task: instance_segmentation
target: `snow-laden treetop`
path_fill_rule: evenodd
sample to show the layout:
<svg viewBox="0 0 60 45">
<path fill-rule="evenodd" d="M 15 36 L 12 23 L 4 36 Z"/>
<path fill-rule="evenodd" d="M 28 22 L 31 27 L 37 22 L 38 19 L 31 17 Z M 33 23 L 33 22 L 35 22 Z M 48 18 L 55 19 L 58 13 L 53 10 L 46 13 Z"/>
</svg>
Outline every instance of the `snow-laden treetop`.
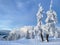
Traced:
<svg viewBox="0 0 60 45">
<path fill-rule="evenodd" d="M 43 6 L 42 8 L 41 4 L 39 4 L 39 9 L 36 15 L 37 17 L 37 19 L 41 19 L 43 17 L 42 13 L 43 11 Z"/>
<path fill-rule="evenodd" d="M 50 7 L 48 11 L 46 12 L 47 16 L 46 21 L 44 22 L 49 23 L 53 23 L 51 22 L 56 23 L 57 21 L 57 15 L 55 11 L 53 9 L 52 11 L 52 6 L 53 0 L 51 0 Z"/>
</svg>

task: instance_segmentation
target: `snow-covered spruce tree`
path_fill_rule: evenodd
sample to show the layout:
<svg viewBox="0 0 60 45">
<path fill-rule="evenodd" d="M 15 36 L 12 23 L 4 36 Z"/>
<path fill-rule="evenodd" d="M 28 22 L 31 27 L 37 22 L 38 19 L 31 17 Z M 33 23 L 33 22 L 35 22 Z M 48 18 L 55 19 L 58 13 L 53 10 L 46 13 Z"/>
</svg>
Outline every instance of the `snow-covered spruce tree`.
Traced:
<svg viewBox="0 0 60 45">
<path fill-rule="evenodd" d="M 31 38 L 30 35 L 29 31 L 27 31 L 26 39 L 30 39 Z"/>
<path fill-rule="evenodd" d="M 50 34 L 51 36 L 55 36 L 55 33 L 56 29 L 55 25 L 57 21 L 57 16 L 56 12 L 52 9 L 52 2 L 53 4 L 52 0 L 51 0 L 50 7 L 50 9 L 46 12 L 47 16 L 46 21 L 45 19 L 46 24 L 45 28 L 46 26 L 46 30 L 47 34 Z M 56 33 L 57 35 L 57 32 Z"/>
<path fill-rule="evenodd" d="M 33 26 L 32 31 L 32 39 L 36 38 L 35 37 L 35 31 Z"/>
<path fill-rule="evenodd" d="M 37 24 L 35 28 L 36 37 L 37 36 L 40 38 L 42 34 L 42 30 L 41 25 L 42 27 L 42 22 L 43 14 L 42 16 L 43 11 L 43 7 L 39 4 L 39 9 L 36 15 L 37 17 Z M 42 40 L 43 40 L 43 39 L 42 38 Z"/>
<path fill-rule="evenodd" d="M 34 39 L 35 37 L 34 27 L 31 26 L 30 29 L 27 30 L 26 39 L 32 39 L 30 38 Z"/>
</svg>

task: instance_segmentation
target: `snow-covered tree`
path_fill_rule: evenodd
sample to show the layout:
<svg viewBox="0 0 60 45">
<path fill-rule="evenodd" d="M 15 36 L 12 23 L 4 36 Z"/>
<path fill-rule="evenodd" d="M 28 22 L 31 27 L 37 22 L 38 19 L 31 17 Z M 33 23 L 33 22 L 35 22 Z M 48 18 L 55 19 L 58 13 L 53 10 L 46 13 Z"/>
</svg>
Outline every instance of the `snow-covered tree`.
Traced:
<svg viewBox="0 0 60 45">
<path fill-rule="evenodd" d="M 37 14 L 36 13 L 37 19 L 37 25 L 35 27 L 35 32 L 36 36 L 38 36 L 40 38 L 42 34 L 42 30 L 43 31 L 41 27 L 42 27 L 42 23 L 43 13 L 43 8 L 39 3 L 39 8 Z M 42 40 L 43 40 L 43 39 L 42 38 Z"/>
<path fill-rule="evenodd" d="M 29 31 L 27 31 L 26 39 L 31 39 L 31 37 Z"/>
<path fill-rule="evenodd" d="M 47 16 L 46 21 L 45 19 L 46 25 L 46 29 L 47 33 L 51 35 L 52 36 L 56 35 L 55 34 L 56 29 L 55 25 L 57 21 L 57 16 L 56 12 L 52 9 L 52 2 L 53 4 L 52 0 L 51 0 L 50 9 L 46 12 Z M 56 33 L 57 35 L 57 32 Z"/>
<path fill-rule="evenodd" d="M 29 39 L 30 39 L 33 38 L 31 39 L 35 38 L 35 34 L 34 27 L 29 27 L 31 28 L 27 30 L 26 38 Z"/>
<path fill-rule="evenodd" d="M 37 14 L 36 13 L 37 19 L 37 26 L 41 26 L 42 22 L 43 14 L 42 16 L 43 10 L 43 6 L 42 8 L 41 4 L 39 4 L 39 8 Z"/>
<path fill-rule="evenodd" d="M 36 15 L 37 17 L 37 27 L 36 25 L 38 31 L 39 30 L 41 29 L 42 22 L 43 14 L 42 16 L 43 11 L 43 7 L 39 4 L 39 9 Z"/>
</svg>

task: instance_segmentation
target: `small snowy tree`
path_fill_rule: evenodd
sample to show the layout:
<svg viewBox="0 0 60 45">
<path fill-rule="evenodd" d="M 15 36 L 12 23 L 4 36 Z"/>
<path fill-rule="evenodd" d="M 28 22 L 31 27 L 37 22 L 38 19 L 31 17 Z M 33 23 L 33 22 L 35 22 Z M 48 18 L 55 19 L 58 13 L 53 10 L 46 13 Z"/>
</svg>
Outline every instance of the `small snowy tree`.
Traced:
<svg viewBox="0 0 60 45">
<path fill-rule="evenodd" d="M 26 39 L 30 39 L 31 38 L 30 35 L 29 31 L 27 31 Z"/>
<path fill-rule="evenodd" d="M 32 31 L 32 39 L 36 38 L 35 37 L 35 31 L 33 26 Z"/>
<path fill-rule="evenodd" d="M 30 26 L 28 28 L 27 26 L 27 30 L 26 37 L 28 39 L 35 38 L 34 27 Z"/>
<path fill-rule="evenodd" d="M 35 37 L 34 32 L 32 32 L 32 39 L 36 38 Z"/>
</svg>

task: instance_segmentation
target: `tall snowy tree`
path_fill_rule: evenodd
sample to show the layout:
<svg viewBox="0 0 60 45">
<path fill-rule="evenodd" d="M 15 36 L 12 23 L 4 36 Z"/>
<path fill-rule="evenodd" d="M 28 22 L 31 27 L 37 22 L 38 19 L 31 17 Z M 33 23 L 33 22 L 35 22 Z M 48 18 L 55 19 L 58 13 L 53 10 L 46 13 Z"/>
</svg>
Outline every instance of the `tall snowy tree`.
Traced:
<svg viewBox="0 0 60 45">
<path fill-rule="evenodd" d="M 47 30 L 46 28 L 47 34 L 51 34 L 49 35 L 53 36 L 55 35 L 56 28 L 55 25 L 57 21 L 57 16 L 56 12 L 52 9 L 52 5 L 53 1 L 51 0 L 50 7 L 50 9 L 46 12 L 47 16 L 46 21 L 45 19 L 46 25 Z M 57 35 L 57 32 L 56 33 Z"/>
<path fill-rule="evenodd" d="M 43 11 L 43 7 L 39 4 L 39 9 L 36 15 L 37 17 L 37 22 L 36 31 L 38 36 L 42 38 L 42 42 L 43 40 L 42 30 L 41 25 L 42 27 L 42 22 L 43 14 L 42 16 Z"/>
</svg>

